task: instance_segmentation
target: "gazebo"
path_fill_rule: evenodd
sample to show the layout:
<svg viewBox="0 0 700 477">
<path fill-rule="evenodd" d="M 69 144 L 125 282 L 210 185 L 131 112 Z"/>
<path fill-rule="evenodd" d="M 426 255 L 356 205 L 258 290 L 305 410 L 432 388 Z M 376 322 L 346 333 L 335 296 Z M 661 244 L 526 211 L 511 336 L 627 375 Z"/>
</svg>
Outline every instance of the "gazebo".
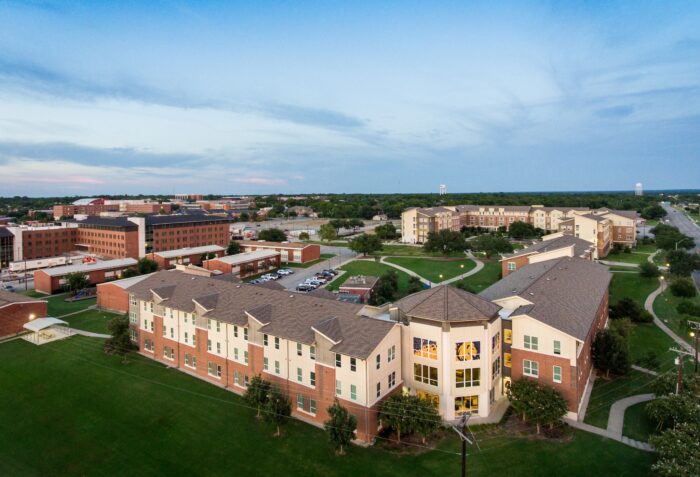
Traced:
<svg viewBox="0 0 700 477">
<path fill-rule="evenodd" d="M 53 317 L 35 318 L 23 325 L 23 328 L 31 332 L 23 336 L 24 339 L 34 344 L 39 345 L 54 341 L 63 339 L 71 336 L 72 331 L 67 322 Z"/>
</svg>

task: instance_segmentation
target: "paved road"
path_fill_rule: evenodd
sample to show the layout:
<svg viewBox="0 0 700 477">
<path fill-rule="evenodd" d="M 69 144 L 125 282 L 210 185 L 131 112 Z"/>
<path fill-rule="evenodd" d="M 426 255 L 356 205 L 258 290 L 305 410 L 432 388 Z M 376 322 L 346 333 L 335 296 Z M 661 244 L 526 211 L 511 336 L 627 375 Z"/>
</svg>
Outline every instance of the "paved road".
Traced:
<svg viewBox="0 0 700 477">
<path fill-rule="evenodd" d="M 278 280 L 281 285 L 290 290 L 294 290 L 298 284 L 313 276 L 320 271 L 329 268 L 337 268 L 343 263 L 356 257 L 358 255 L 345 247 L 335 247 L 322 245 L 321 248 L 321 254 L 334 254 L 335 256 L 329 259 L 324 260 L 321 262 L 308 268 L 295 268 L 289 267 L 296 273 Z"/>
<path fill-rule="evenodd" d="M 666 203 L 662 203 L 662 205 L 667 212 L 666 218 L 670 224 L 676 227 L 684 234 L 693 238 L 696 245 L 693 251 L 697 253 L 700 252 L 700 227 L 690 220 L 685 213 L 674 208 Z"/>
</svg>

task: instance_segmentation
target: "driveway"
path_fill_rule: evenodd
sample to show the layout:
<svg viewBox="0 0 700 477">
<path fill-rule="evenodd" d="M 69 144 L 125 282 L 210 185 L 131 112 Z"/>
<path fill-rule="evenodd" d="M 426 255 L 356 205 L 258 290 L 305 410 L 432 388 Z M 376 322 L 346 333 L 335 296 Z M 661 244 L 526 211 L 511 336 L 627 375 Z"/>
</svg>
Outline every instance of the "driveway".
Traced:
<svg viewBox="0 0 700 477">
<path fill-rule="evenodd" d="M 693 222 L 691 220 L 685 213 L 674 208 L 666 203 L 662 203 L 663 208 L 667 211 L 667 216 L 665 217 L 669 222 L 669 224 L 675 226 L 684 234 L 693 238 L 695 241 L 696 246 L 692 251 L 697 253 L 700 252 L 700 227 Z"/>
<path fill-rule="evenodd" d="M 321 254 L 332 254 L 336 256 L 322 261 L 308 268 L 288 267 L 294 271 L 293 275 L 279 279 L 278 283 L 290 290 L 294 290 L 298 284 L 304 282 L 307 278 L 311 278 L 317 273 L 325 269 L 338 267 L 343 263 L 356 257 L 356 253 L 344 247 L 334 247 L 321 245 Z"/>
</svg>

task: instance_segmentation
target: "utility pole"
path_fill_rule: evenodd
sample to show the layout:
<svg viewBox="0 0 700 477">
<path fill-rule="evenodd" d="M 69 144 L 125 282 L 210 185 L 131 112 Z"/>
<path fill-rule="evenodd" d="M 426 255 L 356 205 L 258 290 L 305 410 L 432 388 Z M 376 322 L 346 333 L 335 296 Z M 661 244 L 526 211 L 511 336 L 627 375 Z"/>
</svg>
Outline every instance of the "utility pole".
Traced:
<svg viewBox="0 0 700 477">
<path fill-rule="evenodd" d="M 680 394 L 682 388 L 683 372 L 684 356 L 693 354 L 689 352 L 681 349 L 674 348 L 670 348 L 669 350 L 678 354 L 678 356 L 676 359 L 676 363 L 678 367 L 677 372 L 676 394 Z"/>
<path fill-rule="evenodd" d="M 700 321 L 692 321 L 688 320 L 687 322 L 692 331 L 690 332 L 690 336 L 694 338 L 694 371 L 697 375 L 698 371 L 698 338 L 700 334 Z"/>
<path fill-rule="evenodd" d="M 468 427 L 468 421 L 471 416 L 471 413 L 466 413 L 461 416 L 460 424 L 451 427 L 459 436 L 462 442 L 461 469 L 461 477 L 466 477 L 467 473 L 466 469 L 467 443 L 473 444 L 472 440 L 467 436 L 467 432 L 468 432 L 475 438 Z"/>
</svg>

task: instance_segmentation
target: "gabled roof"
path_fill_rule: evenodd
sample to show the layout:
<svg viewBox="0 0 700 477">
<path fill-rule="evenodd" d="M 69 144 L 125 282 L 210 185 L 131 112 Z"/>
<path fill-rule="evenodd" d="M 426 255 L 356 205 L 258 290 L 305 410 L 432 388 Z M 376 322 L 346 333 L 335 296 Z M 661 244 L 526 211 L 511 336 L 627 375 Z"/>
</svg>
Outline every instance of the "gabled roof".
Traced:
<svg viewBox="0 0 700 477">
<path fill-rule="evenodd" d="M 574 256 L 578 257 L 582 257 L 593 247 L 592 243 L 572 235 L 561 235 L 563 236 L 547 240 L 537 242 L 525 248 L 504 256 L 503 260 L 532 254 L 543 253 L 569 247 L 574 246 Z"/>
<path fill-rule="evenodd" d="M 533 304 L 515 310 L 510 317 L 526 314 L 554 328 L 562 331 L 580 340 L 585 340 L 594 322 L 600 305 L 606 294 L 612 276 L 607 267 L 591 261 L 575 258 L 563 257 L 528 265 L 512 273 L 480 293 L 480 296 L 492 301 L 517 296 Z"/>
<path fill-rule="evenodd" d="M 331 317 L 316 324 L 311 328 L 315 331 L 321 334 L 330 340 L 335 344 L 337 344 L 341 342 L 343 338 L 342 331 L 340 327 L 340 321 L 335 317 Z"/>
<path fill-rule="evenodd" d="M 497 316 L 500 306 L 496 305 L 488 300 L 468 292 L 446 285 L 442 285 L 418 292 L 408 296 L 396 302 L 396 306 L 405 314 L 411 317 L 420 318 L 435 321 L 458 322 L 479 321 L 491 320 Z"/>
<path fill-rule="evenodd" d="M 331 351 L 363 359 L 367 358 L 397 323 L 369 318 L 358 315 L 363 306 L 280 290 L 273 290 L 243 283 L 238 284 L 212 278 L 192 275 L 176 270 L 157 272 L 127 290 L 137 298 L 148 301 L 152 299 L 151 290 L 163 287 L 174 287 L 167 302 L 168 307 L 189 313 L 195 310 L 194 300 L 206 302 L 206 308 L 213 305 L 213 309 L 204 313 L 205 317 L 243 326 L 249 322 L 246 313 L 267 324 L 261 327 L 261 332 L 306 344 L 314 344 L 316 336 L 313 328 L 329 318 L 335 318 L 343 339 L 332 347 Z M 218 295 L 215 305 L 206 297 L 214 294 Z"/>
<path fill-rule="evenodd" d="M 210 311 L 215 309 L 217 305 L 219 297 L 219 293 L 213 293 L 207 295 L 195 297 L 193 299 L 194 302 L 199 305 L 207 311 Z"/>
</svg>

